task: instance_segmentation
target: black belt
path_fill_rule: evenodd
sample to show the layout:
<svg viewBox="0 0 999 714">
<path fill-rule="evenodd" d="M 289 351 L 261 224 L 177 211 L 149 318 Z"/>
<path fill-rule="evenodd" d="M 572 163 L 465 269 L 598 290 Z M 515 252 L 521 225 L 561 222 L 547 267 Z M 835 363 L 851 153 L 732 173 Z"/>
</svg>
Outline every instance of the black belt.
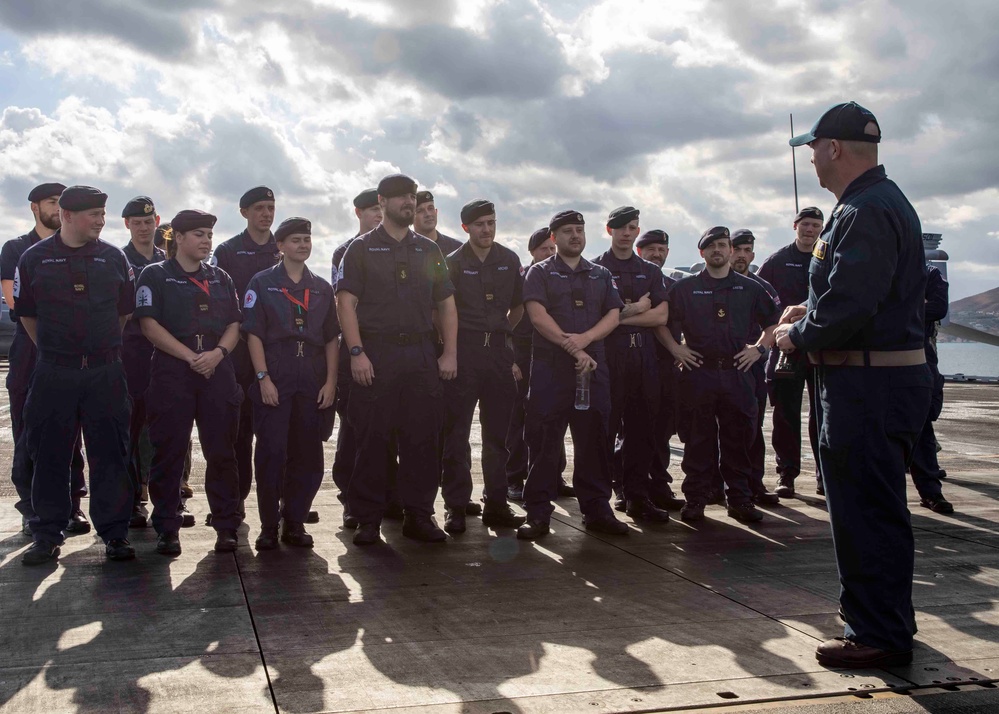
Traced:
<svg viewBox="0 0 999 714">
<path fill-rule="evenodd" d="M 732 370 L 737 369 L 734 363 L 734 358 L 730 357 L 726 357 L 722 358 L 704 358 L 700 368 L 704 369 L 721 370 Z"/>
<path fill-rule="evenodd" d="M 297 358 L 309 357 L 325 351 L 325 346 L 318 346 L 303 340 L 288 338 L 275 343 L 274 347 L 288 353 Z M 265 351 L 269 347 L 265 344 Z"/>
<path fill-rule="evenodd" d="M 63 367 L 85 369 L 103 366 L 121 361 L 121 350 L 116 347 L 109 351 L 97 353 L 78 355 L 66 355 L 55 353 L 39 353 L 38 358 L 41 361 Z"/>
<path fill-rule="evenodd" d="M 622 348 L 626 349 L 635 348 L 652 347 L 657 343 L 654 337 L 641 332 L 627 333 L 611 334 L 607 339 L 608 346 L 615 349 Z"/>
<path fill-rule="evenodd" d="M 436 331 L 425 331 L 427 332 L 403 333 L 373 332 L 362 332 L 361 337 L 363 342 L 389 344 L 393 344 L 403 346 L 419 344 L 424 341 L 436 340 Z"/>
<path fill-rule="evenodd" d="M 487 332 L 468 330 L 458 330 L 458 343 L 471 346 L 498 349 L 506 348 L 508 332 L 504 331 Z"/>
<path fill-rule="evenodd" d="M 216 334 L 198 334 L 176 339 L 189 348 L 199 353 L 211 350 L 218 346 L 219 338 Z"/>
</svg>

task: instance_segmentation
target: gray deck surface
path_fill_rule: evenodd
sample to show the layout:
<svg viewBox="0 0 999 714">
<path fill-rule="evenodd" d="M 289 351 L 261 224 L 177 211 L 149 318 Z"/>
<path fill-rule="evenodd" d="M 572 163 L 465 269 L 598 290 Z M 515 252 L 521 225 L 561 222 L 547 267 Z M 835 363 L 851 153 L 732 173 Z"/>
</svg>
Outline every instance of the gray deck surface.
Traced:
<svg viewBox="0 0 999 714">
<path fill-rule="evenodd" d="M 560 500 L 550 536 L 534 545 L 516 541 L 512 531 L 492 532 L 470 517 L 468 532 L 443 545 L 422 545 L 403 538 L 399 523 L 384 523 L 384 545 L 359 550 L 340 527 L 341 510 L 328 481 L 316 500 L 322 523 L 308 527 L 318 543 L 312 552 L 287 548 L 260 554 L 251 549 L 259 528 L 252 495 L 237 554 L 212 553 L 214 532 L 200 524 L 207 510 L 202 487 L 189 503 L 200 525 L 181 532 L 184 555 L 174 560 L 155 555 L 153 530 L 131 531 L 139 559 L 125 564 L 108 563 L 94 534 L 71 538 L 53 567 L 24 568 L 18 560 L 26 545 L 6 475 L 0 488 L 0 712 L 309 712 L 389 710 L 400 712 L 634 712 L 678 708 L 727 707 L 802 712 L 999 712 L 999 690 L 980 686 L 999 676 L 999 386 L 949 385 L 938 433 L 944 445 L 945 494 L 958 508 L 953 516 L 939 516 L 919 507 L 913 488 L 910 499 L 917 551 L 914 595 L 919 629 L 913 666 L 847 673 L 819 668 L 813 656 L 817 642 L 842 633 L 836 614 L 838 586 L 826 511 L 809 478 L 798 479 L 799 497 L 766 509 L 766 520 L 751 527 L 736 523 L 714 505 L 701 525 L 633 526 L 629 537 L 594 536 L 584 531 L 574 500 Z M 8 473 L 12 448 L 6 402 L 0 410 L 0 471 Z M 918 696 L 920 688 L 940 686 L 966 690 Z M 204 466 L 196 445 L 195 484 L 201 484 Z"/>
</svg>

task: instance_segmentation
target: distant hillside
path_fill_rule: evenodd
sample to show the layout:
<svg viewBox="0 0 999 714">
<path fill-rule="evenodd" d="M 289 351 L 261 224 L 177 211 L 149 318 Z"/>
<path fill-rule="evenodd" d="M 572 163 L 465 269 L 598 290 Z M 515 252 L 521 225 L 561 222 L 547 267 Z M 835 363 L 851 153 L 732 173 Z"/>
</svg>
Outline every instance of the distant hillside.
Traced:
<svg viewBox="0 0 999 714">
<path fill-rule="evenodd" d="M 950 303 L 950 320 L 955 323 L 994 334 L 999 334 L 999 288 L 996 288 Z M 942 334 L 938 337 L 942 341 L 962 341 L 946 335 Z"/>
</svg>

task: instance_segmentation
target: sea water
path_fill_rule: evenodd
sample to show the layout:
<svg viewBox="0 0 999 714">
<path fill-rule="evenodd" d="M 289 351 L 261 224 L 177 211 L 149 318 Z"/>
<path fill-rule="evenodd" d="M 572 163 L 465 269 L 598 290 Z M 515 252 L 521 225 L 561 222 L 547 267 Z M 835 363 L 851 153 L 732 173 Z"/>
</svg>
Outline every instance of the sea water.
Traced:
<svg viewBox="0 0 999 714">
<path fill-rule="evenodd" d="M 963 374 L 967 376 L 999 377 L 999 347 L 980 343 L 938 343 L 939 365 L 940 373 L 946 375 Z"/>
</svg>

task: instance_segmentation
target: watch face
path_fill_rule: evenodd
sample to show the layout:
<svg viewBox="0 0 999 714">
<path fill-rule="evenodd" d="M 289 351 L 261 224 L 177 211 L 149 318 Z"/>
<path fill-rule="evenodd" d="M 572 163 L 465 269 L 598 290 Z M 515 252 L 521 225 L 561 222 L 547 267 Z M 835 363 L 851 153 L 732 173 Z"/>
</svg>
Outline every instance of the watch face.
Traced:
<svg viewBox="0 0 999 714">
<path fill-rule="evenodd" d="M 360 346 L 356 346 L 350 349 L 350 355 L 355 356 L 357 356 L 361 354 L 363 350 Z"/>
<path fill-rule="evenodd" d="M 265 372 L 261 371 L 256 374 L 256 377 L 258 381 L 263 379 L 268 374 Z"/>
</svg>

